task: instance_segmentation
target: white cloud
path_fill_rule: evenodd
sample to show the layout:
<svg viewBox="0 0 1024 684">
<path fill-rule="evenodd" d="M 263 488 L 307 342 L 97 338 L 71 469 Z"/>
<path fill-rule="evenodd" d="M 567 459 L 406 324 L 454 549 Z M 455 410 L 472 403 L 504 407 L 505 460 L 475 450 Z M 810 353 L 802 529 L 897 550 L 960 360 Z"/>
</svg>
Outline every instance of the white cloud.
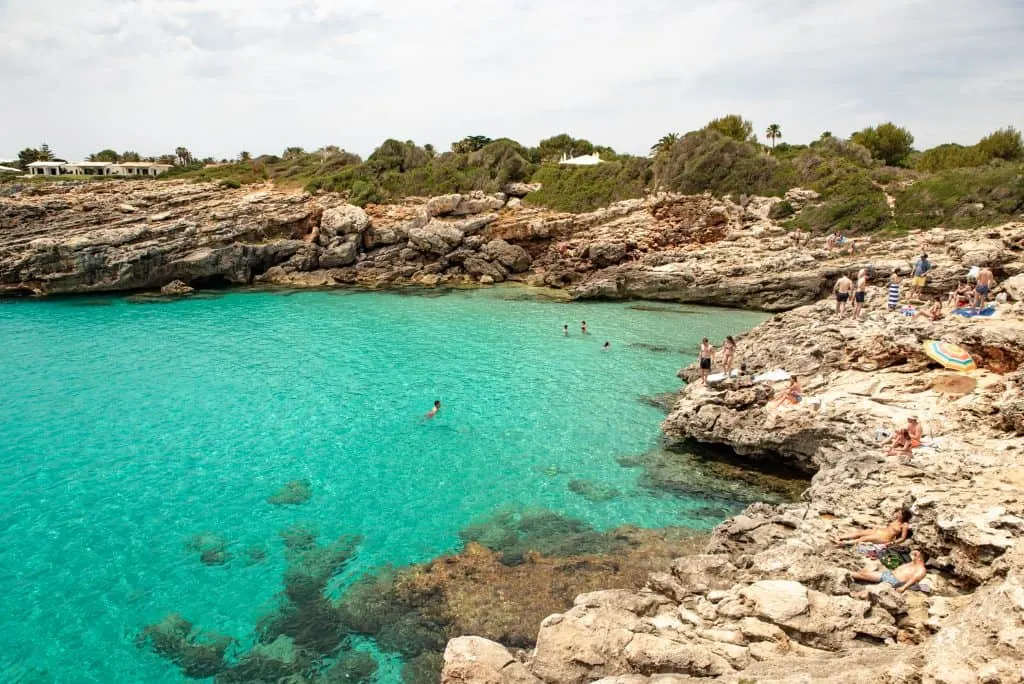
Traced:
<svg viewBox="0 0 1024 684">
<path fill-rule="evenodd" d="M 0 159 L 44 140 L 62 155 L 74 158 L 108 146 L 157 155 L 183 143 L 199 155 L 232 156 L 241 150 L 276 152 L 291 144 L 312 148 L 333 143 L 365 155 L 387 136 L 442 146 L 467 134 L 508 135 L 528 144 L 562 131 L 639 154 L 666 131 L 695 129 L 714 116 L 736 111 L 752 119 L 760 131 L 771 122 L 781 123 L 787 141 L 807 141 L 828 128 L 840 135 L 889 118 L 911 129 L 922 147 L 952 140 L 969 144 L 996 127 L 1021 124 L 1024 107 L 1024 10 L 1016 0 L 978 0 L 969 4 L 945 0 L 689 0 L 433 0 L 78 0 L 66 3 L 0 0 L 0 92 L 5 93 L 0 138 Z"/>
</svg>

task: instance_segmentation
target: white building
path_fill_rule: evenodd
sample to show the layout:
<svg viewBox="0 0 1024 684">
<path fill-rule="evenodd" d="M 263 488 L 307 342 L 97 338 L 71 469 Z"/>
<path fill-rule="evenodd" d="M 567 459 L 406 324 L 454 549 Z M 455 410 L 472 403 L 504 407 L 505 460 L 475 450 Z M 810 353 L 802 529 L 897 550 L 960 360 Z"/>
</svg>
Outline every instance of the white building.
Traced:
<svg viewBox="0 0 1024 684">
<path fill-rule="evenodd" d="M 571 158 L 564 152 L 559 163 L 563 165 L 578 165 L 583 166 L 594 165 L 602 163 L 599 153 L 595 152 L 590 155 L 584 155 L 579 157 Z"/>
<path fill-rule="evenodd" d="M 10 167 L 4 166 L 0 166 L 0 174 L 20 174 L 22 173 L 21 169 Z"/>
<path fill-rule="evenodd" d="M 173 165 L 167 164 L 161 164 L 153 162 L 123 162 L 112 166 L 118 175 L 131 176 L 156 176 L 173 168 Z"/>
<path fill-rule="evenodd" d="M 82 176 L 157 176 L 172 168 L 172 165 L 153 162 L 128 162 L 120 163 L 87 161 L 73 162 L 39 161 L 28 165 L 29 175 L 38 176 L 59 176 L 63 175 Z"/>
<path fill-rule="evenodd" d="M 39 161 L 28 164 L 28 170 L 30 175 L 37 176 L 55 176 L 62 175 L 65 162 L 47 161 Z"/>
</svg>

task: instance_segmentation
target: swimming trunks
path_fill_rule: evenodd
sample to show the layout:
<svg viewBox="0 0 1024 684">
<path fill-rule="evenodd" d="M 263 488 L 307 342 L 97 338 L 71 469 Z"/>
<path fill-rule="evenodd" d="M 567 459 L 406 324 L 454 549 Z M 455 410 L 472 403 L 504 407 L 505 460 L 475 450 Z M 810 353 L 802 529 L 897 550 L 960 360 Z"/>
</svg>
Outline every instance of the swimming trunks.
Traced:
<svg viewBox="0 0 1024 684">
<path fill-rule="evenodd" d="M 836 300 L 839 302 L 844 302 L 848 301 L 849 297 L 849 292 L 836 292 Z"/>
<path fill-rule="evenodd" d="M 855 293 L 855 301 L 858 303 L 864 303 L 866 294 L 867 292 L 859 291 Z"/>
<path fill-rule="evenodd" d="M 711 358 L 701 358 L 700 361 L 700 368 L 706 370 L 711 368 Z"/>
<path fill-rule="evenodd" d="M 880 582 L 889 583 L 892 587 L 896 588 L 900 587 L 904 583 L 896 577 L 890 570 L 885 570 L 881 575 Z"/>
<path fill-rule="evenodd" d="M 922 275 L 920 276 L 916 276 L 912 279 L 912 283 L 914 287 L 924 287 L 927 282 L 927 277 Z"/>
<path fill-rule="evenodd" d="M 990 288 L 986 285 L 978 284 L 975 289 L 977 293 L 982 295 L 986 295 L 990 292 Z"/>
</svg>

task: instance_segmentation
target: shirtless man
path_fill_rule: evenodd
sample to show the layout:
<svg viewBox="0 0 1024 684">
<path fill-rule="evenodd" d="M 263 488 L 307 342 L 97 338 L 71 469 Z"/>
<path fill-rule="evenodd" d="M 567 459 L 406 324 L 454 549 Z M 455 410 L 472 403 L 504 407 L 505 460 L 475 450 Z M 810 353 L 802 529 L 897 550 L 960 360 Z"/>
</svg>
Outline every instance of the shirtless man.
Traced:
<svg viewBox="0 0 1024 684">
<path fill-rule="evenodd" d="M 910 441 L 911 448 L 916 448 L 921 446 L 923 435 L 923 428 L 919 421 L 917 416 L 911 416 L 908 420 L 907 431 Z"/>
<path fill-rule="evenodd" d="M 833 289 L 836 300 L 836 314 L 841 317 L 854 287 L 853 281 L 843 274 L 837 281 Z"/>
<path fill-rule="evenodd" d="M 893 587 L 898 593 L 903 593 L 921 581 L 926 577 L 927 571 L 925 564 L 926 556 L 921 550 L 913 550 L 911 554 L 911 561 L 899 566 L 894 571 L 886 569 L 882 571 L 861 570 L 852 574 L 853 580 L 872 583 L 886 583 Z"/>
<path fill-rule="evenodd" d="M 975 307 L 980 310 L 985 308 L 987 296 L 990 292 L 995 283 L 994 275 L 990 268 L 984 267 L 977 275 L 975 291 Z"/>
<path fill-rule="evenodd" d="M 699 355 L 699 364 L 702 384 L 706 384 L 708 375 L 711 369 L 712 361 L 714 354 L 714 349 L 710 344 L 708 338 L 703 338 L 700 348 Z"/>
<path fill-rule="evenodd" d="M 906 540 L 911 532 L 909 522 L 913 514 L 907 509 L 898 509 L 895 514 L 894 519 L 884 528 L 869 529 L 843 535 L 832 540 L 838 545 L 866 543 L 881 544 L 900 543 Z"/>
<path fill-rule="evenodd" d="M 852 314 L 854 319 L 859 319 L 867 293 L 868 277 L 866 269 L 862 269 L 857 273 L 856 289 L 854 293 L 854 302 Z"/>
</svg>

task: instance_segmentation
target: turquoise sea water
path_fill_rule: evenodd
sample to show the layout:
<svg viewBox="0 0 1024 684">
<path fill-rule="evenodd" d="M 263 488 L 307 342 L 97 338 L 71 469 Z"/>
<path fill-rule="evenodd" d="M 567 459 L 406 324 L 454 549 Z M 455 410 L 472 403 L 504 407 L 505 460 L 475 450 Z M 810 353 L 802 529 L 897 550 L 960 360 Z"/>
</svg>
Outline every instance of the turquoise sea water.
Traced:
<svg viewBox="0 0 1024 684">
<path fill-rule="evenodd" d="M 175 667 L 132 642 L 141 628 L 176 610 L 201 627 L 247 640 L 280 589 L 284 560 L 279 530 L 299 522 L 315 524 L 327 540 L 348 532 L 365 537 L 342 582 L 383 564 L 419 562 L 459 547 L 458 530 L 499 507 L 510 503 L 552 509 L 605 529 L 624 524 L 708 527 L 718 521 L 700 518 L 701 501 L 652 494 L 636 486 L 638 471 L 620 467 L 614 458 L 655 447 L 662 414 L 637 397 L 678 388 L 675 371 L 693 358 L 701 336 L 719 339 L 761 321 L 760 314 L 669 306 L 670 311 L 641 311 L 625 303 L 560 303 L 521 298 L 516 291 L 498 289 L 431 297 L 376 293 L 242 293 L 140 306 L 115 297 L 41 301 L 0 301 L 0 531 L 0 682 L 183 682 Z M 186 543 L 203 532 L 228 539 L 234 559 L 225 566 L 205 566 Z M 283 483 L 307 478 L 314 494 L 303 506 L 281 507 L 265 502 Z M 605 502 L 592 502 L 566 489 L 570 479 L 584 479 L 618 488 L 623 495 Z M 265 549 L 265 563 L 242 563 L 246 547 Z M 434 421 L 421 419 L 436 398 L 444 404 Z M 580 336 L 580 319 L 586 320 L 592 334 Z"/>
</svg>

